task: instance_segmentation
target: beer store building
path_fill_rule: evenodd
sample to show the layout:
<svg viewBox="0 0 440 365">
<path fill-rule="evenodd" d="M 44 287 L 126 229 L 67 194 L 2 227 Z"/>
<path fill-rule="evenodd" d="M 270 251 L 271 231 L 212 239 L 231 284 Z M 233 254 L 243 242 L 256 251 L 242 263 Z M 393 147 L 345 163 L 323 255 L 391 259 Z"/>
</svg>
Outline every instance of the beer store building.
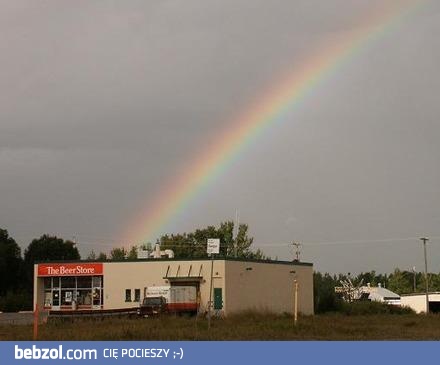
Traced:
<svg viewBox="0 0 440 365">
<path fill-rule="evenodd" d="M 184 260 L 168 259 L 143 259 L 132 261 L 116 261 L 94 262 L 85 261 L 71 262 L 46 262 L 34 264 L 34 305 L 51 313 L 62 312 L 88 313 L 92 311 L 129 311 L 137 308 L 145 296 L 147 288 L 173 286 L 192 286 L 196 288 L 199 300 L 199 312 L 205 312 L 211 299 L 214 310 L 223 315 L 248 309 L 269 311 L 275 313 L 292 312 L 295 293 L 298 297 L 298 311 L 304 314 L 313 314 L 313 267 L 312 263 L 279 261 L 228 259 L 218 258 L 214 259 Z M 295 292 L 295 280 L 298 285 Z"/>
</svg>

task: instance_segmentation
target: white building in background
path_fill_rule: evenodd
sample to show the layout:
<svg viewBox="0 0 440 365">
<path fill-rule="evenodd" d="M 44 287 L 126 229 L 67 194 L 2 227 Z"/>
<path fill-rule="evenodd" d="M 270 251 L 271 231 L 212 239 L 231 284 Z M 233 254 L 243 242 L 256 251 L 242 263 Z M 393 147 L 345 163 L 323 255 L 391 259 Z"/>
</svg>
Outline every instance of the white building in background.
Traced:
<svg viewBox="0 0 440 365">
<path fill-rule="evenodd" d="M 344 300 L 349 302 L 367 300 L 381 302 L 386 304 L 395 305 L 400 305 L 400 296 L 397 294 L 381 286 L 380 282 L 377 287 L 372 287 L 369 282 L 366 286 L 354 286 L 350 280 L 346 281 L 342 282 L 343 286 L 339 287 L 335 287 L 335 292 L 341 295 Z"/>
<path fill-rule="evenodd" d="M 416 293 L 414 294 L 406 294 L 401 296 L 401 305 L 413 309 L 417 313 L 426 313 L 426 293 Z M 429 302 L 429 308 L 430 312 L 436 313 L 440 312 L 440 292 L 434 292 L 428 294 Z"/>
<path fill-rule="evenodd" d="M 153 258 L 157 259 L 162 258 L 170 258 L 170 259 L 174 258 L 174 253 L 171 249 L 161 250 L 161 249 L 159 244 L 155 244 L 154 250 L 143 249 L 142 247 L 139 247 L 137 253 L 137 258 L 140 259 L 146 259 Z"/>
<path fill-rule="evenodd" d="M 361 287 L 362 292 L 368 295 L 368 299 L 372 301 L 382 302 L 387 304 L 394 305 L 401 305 L 401 297 L 397 294 L 381 286 L 381 284 L 377 287 L 371 287 L 368 283 L 367 286 Z"/>
</svg>

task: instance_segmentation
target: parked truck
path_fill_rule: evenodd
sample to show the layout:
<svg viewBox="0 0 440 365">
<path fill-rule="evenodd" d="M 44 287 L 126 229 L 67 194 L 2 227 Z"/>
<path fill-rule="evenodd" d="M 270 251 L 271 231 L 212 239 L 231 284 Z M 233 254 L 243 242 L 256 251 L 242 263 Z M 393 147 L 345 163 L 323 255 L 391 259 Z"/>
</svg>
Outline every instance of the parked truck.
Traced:
<svg viewBox="0 0 440 365">
<path fill-rule="evenodd" d="M 154 286 L 144 288 L 144 298 L 138 310 L 138 315 L 145 317 L 169 313 L 182 314 L 186 313 L 189 314 L 197 314 L 198 306 L 197 289 L 193 286 Z"/>
</svg>

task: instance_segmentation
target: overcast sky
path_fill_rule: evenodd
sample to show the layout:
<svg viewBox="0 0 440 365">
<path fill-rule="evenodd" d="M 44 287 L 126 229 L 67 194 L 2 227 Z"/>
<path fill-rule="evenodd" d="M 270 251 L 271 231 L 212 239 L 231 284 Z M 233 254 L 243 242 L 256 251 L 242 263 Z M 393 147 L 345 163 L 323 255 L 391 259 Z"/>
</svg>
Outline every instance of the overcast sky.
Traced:
<svg viewBox="0 0 440 365">
<path fill-rule="evenodd" d="M 352 31 L 367 14 L 382 7 L 383 0 L 268 0 L 42 1 L 0 0 L 0 224 L 24 249 L 32 239 L 48 232 L 70 240 L 75 235 L 83 257 L 91 250 L 108 252 L 112 246 L 120 246 L 119 236 L 137 214 L 198 153 L 203 153 L 201 146 L 228 125 L 282 75 L 300 65 L 309 54 L 336 36 Z M 286 245 L 293 240 L 303 242 L 302 259 L 314 263 L 316 270 L 336 272 L 390 271 L 397 267 L 422 269 L 423 252 L 417 237 L 430 236 L 430 270 L 440 272 L 440 42 L 440 1 L 429 1 L 394 28 L 355 55 L 314 90 L 303 104 L 246 149 L 216 181 L 196 197 L 181 215 L 167 225 L 167 232 L 182 232 L 234 218 L 238 209 L 241 222 L 248 223 L 257 247 L 273 257 L 292 259 L 292 250 Z"/>
</svg>

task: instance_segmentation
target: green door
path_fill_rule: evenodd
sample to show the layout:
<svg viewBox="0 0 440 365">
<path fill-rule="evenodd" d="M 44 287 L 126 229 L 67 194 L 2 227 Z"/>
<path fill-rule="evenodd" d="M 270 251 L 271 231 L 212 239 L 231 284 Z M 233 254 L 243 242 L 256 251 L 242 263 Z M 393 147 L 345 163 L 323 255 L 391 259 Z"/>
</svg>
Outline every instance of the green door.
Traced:
<svg viewBox="0 0 440 365">
<path fill-rule="evenodd" d="M 214 310 L 220 310 L 223 308 L 222 289 L 223 288 L 214 288 Z"/>
</svg>

